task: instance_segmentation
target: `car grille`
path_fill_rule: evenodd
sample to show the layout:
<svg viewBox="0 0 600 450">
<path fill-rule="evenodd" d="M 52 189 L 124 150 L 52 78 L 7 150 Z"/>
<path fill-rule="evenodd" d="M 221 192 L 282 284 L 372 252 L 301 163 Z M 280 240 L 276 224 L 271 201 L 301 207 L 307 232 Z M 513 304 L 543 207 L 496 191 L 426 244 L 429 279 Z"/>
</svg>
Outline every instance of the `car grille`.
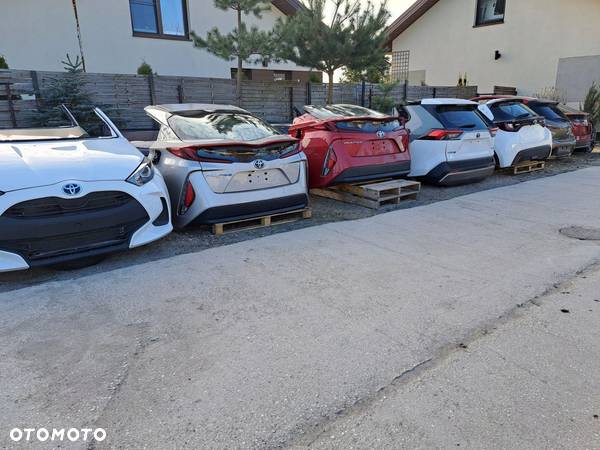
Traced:
<svg viewBox="0 0 600 450">
<path fill-rule="evenodd" d="M 32 200 L 20 203 L 9 208 L 3 215 L 7 217 L 26 217 L 30 218 L 39 217 L 48 217 L 71 213 L 77 213 L 117 207 L 136 200 L 124 192 L 112 191 L 93 192 L 81 198 L 73 199 L 65 199 L 57 197 L 51 197 Z"/>
<path fill-rule="evenodd" d="M 0 250 L 19 254 L 31 265 L 51 264 L 63 260 L 85 255 L 91 252 L 98 254 L 127 248 L 132 236 L 141 226 L 149 221 L 149 217 L 142 205 L 127 193 L 106 191 L 92 193 L 77 199 L 66 199 L 51 197 L 26 201 L 13 206 L 0 216 Z"/>
</svg>

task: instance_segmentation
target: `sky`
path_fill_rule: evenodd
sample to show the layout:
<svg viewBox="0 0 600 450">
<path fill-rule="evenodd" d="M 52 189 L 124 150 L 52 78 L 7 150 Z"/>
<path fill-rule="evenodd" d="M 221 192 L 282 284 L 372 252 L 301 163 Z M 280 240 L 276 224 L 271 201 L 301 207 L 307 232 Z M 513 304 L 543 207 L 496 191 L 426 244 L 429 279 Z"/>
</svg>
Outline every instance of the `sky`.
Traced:
<svg viewBox="0 0 600 450">
<path fill-rule="evenodd" d="M 415 0 L 388 0 L 387 3 L 388 8 L 391 14 L 390 23 L 394 20 L 406 10 Z M 371 2 L 377 6 L 382 3 L 382 0 L 373 0 Z M 361 0 L 362 5 L 366 5 L 368 2 L 368 0 Z"/>
<path fill-rule="evenodd" d="M 390 11 L 391 16 L 389 20 L 389 23 L 393 22 L 396 19 L 412 4 L 417 0 L 388 0 L 387 3 L 388 10 Z M 342 75 L 342 70 L 337 70 L 333 80 L 339 81 Z M 373 4 L 377 6 L 382 3 L 383 0 L 371 0 Z M 361 0 L 362 5 L 367 5 L 368 0 Z M 324 74 L 324 80 L 327 80 L 327 76 L 328 75 Z"/>
</svg>

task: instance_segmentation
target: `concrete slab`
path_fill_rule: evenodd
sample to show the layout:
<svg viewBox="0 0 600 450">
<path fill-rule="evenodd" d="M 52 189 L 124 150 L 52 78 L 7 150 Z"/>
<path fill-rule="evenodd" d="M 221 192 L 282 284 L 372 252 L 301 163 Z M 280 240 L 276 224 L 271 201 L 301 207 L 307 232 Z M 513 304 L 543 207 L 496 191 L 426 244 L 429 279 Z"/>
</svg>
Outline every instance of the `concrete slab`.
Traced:
<svg viewBox="0 0 600 450">
<path fill-rule="evenodd" d="M 534 449 L 545 448 L 591 449 L 600 448 L 600 381 L 597 375 L 600 370 L 600 348 L 598 344 L 600 313 L 600 266 L 596 265 L 594 269 L 542 297 L 495 330 L 471 343 L 464 349 L 456 349 L 420 374 L 390 388 L 369 404 L 350 412 L 313 436 L 308 436 L 294 448 L 325 449 L 398 448 Z"/>
<path fill-rule="evenodd" d="M 8 430 L 14 426 L 98 426 L 106 428 L 109 437 L 94 448 L 273 448 L 299 442 L 356 404 L 368 400 L 401 375 L 483 329 L 491 328 L 504 314 L 599 260 L 600 248 L 597 242 L 573 240 L 558 233 L 562 226 L 600 227 L 599 196 L 595 194 L 600 168 L 593 168 L 361 220 L 318 226 L 72 280 L 49 283 L 0 294 L 0 407 L 4 419 L 0 429 L 0 445 L 10 446 Z"/>
</svg>

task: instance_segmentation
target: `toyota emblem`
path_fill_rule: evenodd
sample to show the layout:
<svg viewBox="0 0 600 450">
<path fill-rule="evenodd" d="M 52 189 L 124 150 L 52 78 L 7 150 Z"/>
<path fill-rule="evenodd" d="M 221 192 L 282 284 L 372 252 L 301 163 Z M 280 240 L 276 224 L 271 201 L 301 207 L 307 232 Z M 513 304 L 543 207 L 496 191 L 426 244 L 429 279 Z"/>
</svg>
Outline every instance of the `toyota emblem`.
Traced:
<svg viewBox="0 0 600 450">
<path fill-rule="evenodd" d="M 254 161 L 254 165 L 256 169 L 263 169 L 265 165 L 265 162 L 263 160 L 259 159 Z"/>
<path fill-rule="evenodd" d="M 70 196 L 74 196 L 80 193 L 81 191 L 81 186 L 78 184 L 74 183 L 70 183 L 63 186 L 62 189 L 65 194 Z"/>
<path fill-rule="evenodd" d="M 377 137 L 381 139 L 385 138 L 385 132 L 381 130 L 380 130 L 378 131 L 377 132 Z"/>
</svg>

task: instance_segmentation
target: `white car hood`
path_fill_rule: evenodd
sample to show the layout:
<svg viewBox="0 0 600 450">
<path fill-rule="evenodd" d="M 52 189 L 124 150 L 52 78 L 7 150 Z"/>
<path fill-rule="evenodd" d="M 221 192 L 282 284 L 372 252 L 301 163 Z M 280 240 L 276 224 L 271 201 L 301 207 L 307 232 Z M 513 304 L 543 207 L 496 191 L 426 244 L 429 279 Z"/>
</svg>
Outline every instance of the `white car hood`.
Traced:
<svg viewBox="0 0 600 450">
<path fill-rule="evenodd" d="M 6 142 L 0 143 L 0 191 L 6 192 L 34 187 L 56 184 L 62 181 L 96 181 L 125 180 L 139 165 L 143 159 L 143 155 L 124 139 L 124 138 L 68 140 L 35 142 Z"/>
</svg>

